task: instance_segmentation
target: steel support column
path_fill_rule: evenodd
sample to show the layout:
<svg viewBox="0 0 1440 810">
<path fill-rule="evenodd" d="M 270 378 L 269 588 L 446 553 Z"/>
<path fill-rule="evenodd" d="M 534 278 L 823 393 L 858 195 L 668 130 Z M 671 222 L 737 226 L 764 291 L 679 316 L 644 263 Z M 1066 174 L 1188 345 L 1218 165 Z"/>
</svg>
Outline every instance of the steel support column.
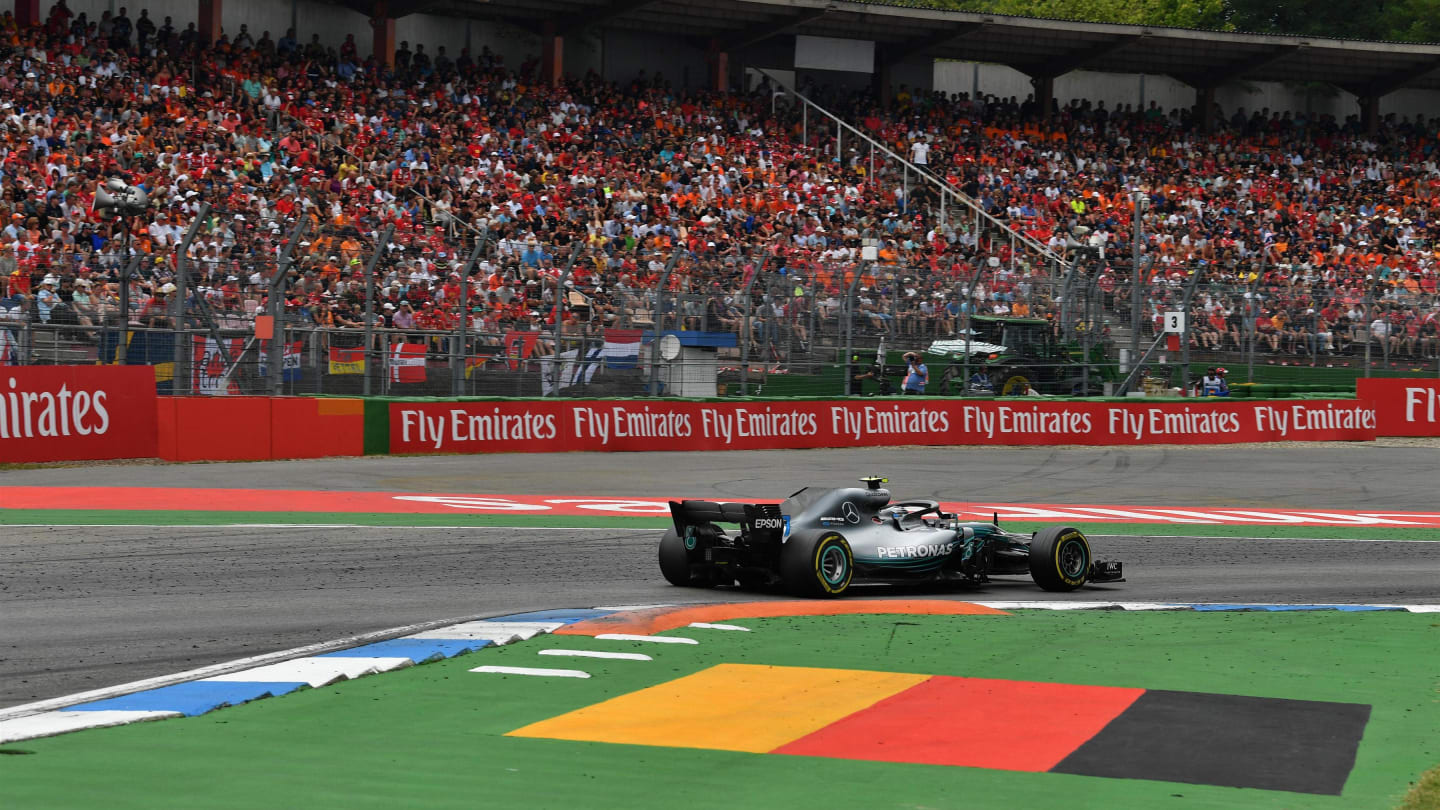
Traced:
<svg viewBox="0 0 1440 810">
<path fill-rule="evenodd" d="M 209 44 L 218 41 L 222 33 L 222 0 L 198 0 L 197 21 L 200 43 Z"/>
<path fill-rule="evenodd" d="M 559 32 L 555 23 L 547 21 L 544 25 L 542 32 L 541 81 L 550 86 L 557 86 L 563 78 L 564 52 L 564 38 Z"/>
<path fill-rule="evenodd" d="M 377 62 L 385 68 L 393 68 L 395 64 L 396 42 L 396 19 L 390 15 L 388 3 L 383 0 L 378 0 L 373 5 L 369 22 L 372 29 L 372 52 Z"/>
</svg>

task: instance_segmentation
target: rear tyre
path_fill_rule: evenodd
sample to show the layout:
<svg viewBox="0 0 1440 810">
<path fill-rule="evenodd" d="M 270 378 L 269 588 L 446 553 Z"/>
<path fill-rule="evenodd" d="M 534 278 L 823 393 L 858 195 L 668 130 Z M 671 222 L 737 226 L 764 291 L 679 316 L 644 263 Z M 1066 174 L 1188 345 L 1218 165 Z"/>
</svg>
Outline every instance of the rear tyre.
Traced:
<svg viewBox="0 0 1440 810">
<path fill-rule="evenodd" d="M 1037 533 L 1030 544 L 1029 567 L 1033 581 L 1046 591 L 1073 591 L 1083 586 L 1087 581 L 1092 559 L 1088 540 L 1078 529 L 1063 526 L 1048 528 Z"/>
<path fill-rule="evenodd" d="M 784 548 L 781 561 L 781 576 L 787 589 L 796 596 L 821 598 L 836 597 L 846 592 L 853 576 L 853 556 L 847 540 L 839 533 L 827 532 L 822 534 L 794 537 Z"/>
<path fill-rule="evenodd" d="M 697 587 L 709 584 L 700 577 L 696 576 L 689 561 L 690 553 L 686 548 L 685 542 L 672 527 L 666 531 L 661 540 L 658 555 L 660 568 L 665 579 L 673 585 L 685 587 Z"/>
</svg>

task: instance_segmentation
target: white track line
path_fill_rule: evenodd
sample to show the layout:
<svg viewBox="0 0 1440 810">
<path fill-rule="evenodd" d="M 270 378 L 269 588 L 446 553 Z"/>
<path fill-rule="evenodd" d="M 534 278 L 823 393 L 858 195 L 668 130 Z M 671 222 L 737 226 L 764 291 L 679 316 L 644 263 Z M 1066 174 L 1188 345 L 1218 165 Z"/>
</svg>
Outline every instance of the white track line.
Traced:
<svg viewBox="0 0 1440 810">
<path fill-rule="evenodd" d="M 539 655 L 581 657 L 604 659 L 648 661 L 653 661 L 652 657 L 644 654 L 636 653 L 614 652 L 587 650 L 557 649 L 548 649 L 539 651 Z"/>
<path fill-rule="evenodd" d="M 470 672 L 499 674 L 550 677 L 591 678 L 588 672 L 578 670 L 519 667 L 487 665 L 471 669 Z"/>
<path fill-rule="evenodd" d="M 750 628 L 735 625 L 698 622 L 688 624 L 689 627 L 702 629 L 706 629 L 732 631 L 740 631 L 749 632 Z"/>
<path fill-rule="evenodd" d="M 693 645 L 699 643 L 696 639 L 681 637 L 670 637 L 628 634 L 601 634 L 594 636 L 598 640 L 627 641 Z"/>
</svg>

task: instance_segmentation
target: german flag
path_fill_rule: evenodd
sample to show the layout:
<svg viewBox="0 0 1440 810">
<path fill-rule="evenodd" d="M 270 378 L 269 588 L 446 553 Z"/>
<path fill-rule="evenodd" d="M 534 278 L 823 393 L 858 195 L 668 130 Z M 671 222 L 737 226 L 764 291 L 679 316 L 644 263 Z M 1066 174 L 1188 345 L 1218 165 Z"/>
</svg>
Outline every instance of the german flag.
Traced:
<svg viewBox="0 0 1440 810">
<path fill-rule="evenodd" d="M 348 374 L 364 374 L 364 349 L 349 349 L 331 348 L 329 356 L 329 373 L 333 375 Z"/>
<path fill-rule="evenodd" d="M 510 736 L 602 742 L 1167 781 L 1339 796 L 1350 772 L 1372 707 L 1366 705 L 1116 687 L 851 670 L 720 663 L 709 669 L 517 729 Z"/>
</svg>

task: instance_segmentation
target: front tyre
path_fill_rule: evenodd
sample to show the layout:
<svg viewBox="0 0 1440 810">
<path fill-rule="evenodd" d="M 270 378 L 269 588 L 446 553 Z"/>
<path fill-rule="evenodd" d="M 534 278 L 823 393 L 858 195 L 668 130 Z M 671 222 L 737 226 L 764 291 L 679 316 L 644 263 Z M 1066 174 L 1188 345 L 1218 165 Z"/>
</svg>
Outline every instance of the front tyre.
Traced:
<svg viewBox="0 0 1440 810">
<path fill-rule="evenodd" d="M 1087 581 L 1092 559 L 1088 540 L 1078 529 L 1063 526 L 1048 528 L 1036 534 L 1030 544 L 1029 567 L 1033 581 L 1046 591 L 1073 591 L 1083 586 Z"/>
<path fill-rule="evenodd" d="M 847 540 L 839 533 L 827 532 L 822 534 L 795 537 L 783 548 L 781 564 L 781 575 L 787 589 L 796 596 L 824 598 L 839 596 L 846 592 L 853 576 L 853 555 Z"/>
</svg>

